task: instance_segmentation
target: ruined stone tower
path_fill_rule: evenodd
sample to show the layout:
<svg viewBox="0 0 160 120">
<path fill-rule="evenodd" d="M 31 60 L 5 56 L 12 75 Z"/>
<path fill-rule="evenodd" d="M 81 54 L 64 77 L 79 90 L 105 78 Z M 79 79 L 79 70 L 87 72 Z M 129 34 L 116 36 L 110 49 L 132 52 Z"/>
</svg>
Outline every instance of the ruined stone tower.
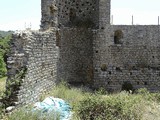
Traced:
<svg viewBox="0 0 160 120">
<path fill-rule="evenodd" d="M 71 84 L 78 85 L 89 85 L 93 88 L 98 88 L 102 87 L 111 92 L 125 90 L 135 90 L 144 87 L 153 92 L 160 90 L 160 25 L 110 25 L 110 0 L 41 0 L 42 12 L 41 27 L 40 31 L 25 31 L 13 34 L 11 45 L 11 51 L 8 60 L 8 64 L 7 66 L 8 70 L 7 89 L 6 93 L 7 97 L 6 101 L 9 103 L 18 105 L 25 104 L 39 100 L 39 95 L 44 91 L 49 89 L 59 81 L 64 80 Z"/>
<path fill-rule="evenodd" d="M 55 13 L 56 15 L 55 11 L 59 12 L 58 13 L 58 24 L 59 28 L 68 27 L 82 26 L 80 27 L 87 25 L 87 27 L 92 27 L 97 29 L 98 28 L 107 24 L 110 24 L 110 0 L 41 0 L 42 12 L 41 28 L 46 29 L 48 29 L 50 25 L 50 23 L 56 19 L 57 19 Z M 54 10 L 55 9 L 57 10 Z M 84 23 L 86 24 L 83 24 Z"/>
<path fill-rule="evenodd" d="M 59 41 L 60 53 L 60 55 L 58 67 L 58 73 L 59 80 L 67 80 L 68 82 L 78 84 L 93 83 L 93 74 L 94 70 L 93 65 L 93 41 L 94 33 L 93 31 L 100 29 L 98 28 L 102 28 L 104 29 L 106 25 L 109 25 L 110 21 L 110 0 L 86 0 L 60 0 L 56 2 L 50 0 L 46 1 L 42 0 L 42 22 L 41 29 L 47 29 L 51 26 L 50 25 L 56 18 L 52 16 L 53 3 L 56 3 L 55 6 L 58 10 L 58 16 L 57 14 L 59 32 L 57 33 L 57 37 L 61 37 Z"/>
</svg>

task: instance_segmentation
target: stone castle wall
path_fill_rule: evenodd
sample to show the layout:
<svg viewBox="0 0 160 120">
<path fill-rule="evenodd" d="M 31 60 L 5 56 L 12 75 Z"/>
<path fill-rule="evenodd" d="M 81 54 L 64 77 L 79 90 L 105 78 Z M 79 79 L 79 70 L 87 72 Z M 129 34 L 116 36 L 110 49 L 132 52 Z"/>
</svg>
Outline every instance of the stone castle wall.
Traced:
<svg viewBox="0 0 160 120">
<path fill-rule="evenodd" d="M 92 35 L 93 37 L 92 30 L 93 29 L 83 28 L 64 28 L 60 30 L 61 35 L 60 54 L 60 58 L 58 66 L 59 70 L 58 69 L 60 80 L 65 80 L 71 83 L 77 83 L 81 84 L 86 83 L 90 83 L 93 78 L 92 79 L 93 73 L 93 66 L 92 68 L 93 62 L 93 50 L 92 46 L 93 42 Z"/>
<path fill-rule="evenodd" d="M 57 3 L 59 3 L 54 0 L 41 0 L 41 16 L 42 14 L 41 21 L 41 26 L 40 24 L 41 30 L 47 30 L 51 27 L 57 27 L 58 25 L 58 12 Z"/>
<path fill-rule="evenodd" d="M 110 25 L 110 15 L 111 9 L 110 11 L 111 8 L 110 3 L 111 5 L 111 0 L 99 0 L 99 29 L 103 29 L 108 25 Z"/>
<path fill-rule="evenodd" d="M 99 0 L 86 0 L 88 1 L 84 0 L 59 0 L 58 5 L 58 9 L 59 7 L 58 12 L 59 10 L 58 15 L 58 19 L 60 26 L 80 26 L 85 24 L 83 23 L 89 24 L 93 24 L 95 28 L 97 25 L 98 27 L 98 21 L 99 23 L 98 19 L 99 13 L 98 15 L 99 11 L 98 7 L 99 5 Z"/>
<path fill-rule="evenodd" d="M 7 89 L 6 94 L 8 98 L 7 99 L 8 103 L 12 105 L 17 104 L 25 104 L 34 102 L 38 100 L 39 100 L 40 95 L 42 92 L 47 90 L 54 86 L 57 78 L 57 66 L 58 52 L 58 48 L 56 45 L 56 32 L 57 31 L 53 30 L 52 31 L 42 32 L 32 32 L 28 31 L 28 32 L 15 33 L 12 38 L 11 45 L 11 50 L 10 54 L 8 58 L 8 66 L 7 64 L 8 70 Z"/>
<path fill-rule="evenodd" d="M 95 67 L 94 77 L 95 87 L 105 87 L 107 90 L 112 91 L 120 91 L 124 82 L 129 82 L 133 85 L 134 89 L 145 87 L 152 91 L 155 91 L 160 90 L 159 87 L 160 83 L 160 49 L 159 47 L 160 43 L 159 39 L 160 37 L 159 33 L 160 27 L 158 26 L 108 26 L 104 31 L 102 30 L 98 31 L 93 43 L 94 59 L 94 69 Z M 123 35 L 121 39 L 120 37 L 119 43 L 115 43 L 115 31 L 117 30 L 121 30 Z"/>
<path fill-rule="evenodd" d="M 51 22 L 56 20 L 54 19 L 58 19 L 58 24 L 57 24 L 59 28 L 68 27 L 86 26 L 92 28 L 106 28 L 104 27 L 108 24 L 110 24 L 110 0 L 42 0 L 41 3 L 42 3 L 41 5 L 42 11 L 41 9 L 42 15 L 41 24 L 41 28 L 46 30 L 47 29 L 51 26 L 53 27 Z"/>
<path fill-rule="evenodd" d="M 57 82 L 64 80 L 75 85 L 90 85 L 95 88 L 103 87 L 110 92 L 115 91 L 121 91 L 125 83 L 128 83 L 132 85 L 134 89 L 145 87 L 152 91 L 159 91 L 160 89 L 160 26 L 145 26 L 134 25 L 130 26 L 122 25 L 110 25 L 110 0 L 42 0 L 42 9 L 41 30 L 44 32 L 36 32 L 32 31 L 17 33 L 13 35 L 11 43 L 11 50 L 8 59 L 8 76 L 6 89 L 7 103 L 12 103 L 9 105 L 18 104 L 25 104 L 39 100 L 39 95 L 44 91 L 49 89 Z"/>
</svg>

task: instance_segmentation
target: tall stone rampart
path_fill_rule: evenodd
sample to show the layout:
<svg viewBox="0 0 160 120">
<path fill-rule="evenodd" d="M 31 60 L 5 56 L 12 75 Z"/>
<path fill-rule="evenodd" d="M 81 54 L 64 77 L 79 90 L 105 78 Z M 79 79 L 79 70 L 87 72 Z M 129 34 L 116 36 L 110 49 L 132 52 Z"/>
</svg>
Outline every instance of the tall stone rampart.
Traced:
<svg viewBox="0 0 160 120">
<path fill-rule="evenodd" d="M 7 88 L 6 92 L 7 98 L 6 97 L 7 102 L 11 105 L 17 105 L 31 103 L 36 101 L 39 100 L 40 94 L 44 91 L 48 90 L 55 85 L 55 84 L 57 77 L 57 66 L 58 52 L 58 48 L 56 45 L 56 30 L 52 29 L 54 30 L 42 32 L 35 31 L 27 31 L 16 33 L 12 36 L 11 47 L 10 53 L 8 59 L 8 66 L 7 64 L 8 71 Z"/>
</svg>

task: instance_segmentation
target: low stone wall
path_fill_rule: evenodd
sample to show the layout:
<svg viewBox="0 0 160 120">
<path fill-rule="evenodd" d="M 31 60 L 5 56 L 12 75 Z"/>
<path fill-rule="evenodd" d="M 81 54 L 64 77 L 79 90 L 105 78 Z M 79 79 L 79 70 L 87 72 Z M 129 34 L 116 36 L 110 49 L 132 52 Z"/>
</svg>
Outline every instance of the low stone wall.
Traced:
<svg viewBox="0 0 160 120">
<path fill-rule="evenodd" d="M 18 32 L 13 34 L 11 42 L 11 46 L 7 64 L 8 74 L 8 76 L 6 88 L 6 103 L 9 105 L 18 105 L 32 103 L 38 100 L 39 100 L 40 95 L 42 92 L 47 90 L 54 86 L 57 76 L 57 66 L 58 52 L 58 48 L 56 45 L 56 30 L 52 29 L 51 31 L 40 32 L 36 31 L 28 31 Z"/>
</svg>

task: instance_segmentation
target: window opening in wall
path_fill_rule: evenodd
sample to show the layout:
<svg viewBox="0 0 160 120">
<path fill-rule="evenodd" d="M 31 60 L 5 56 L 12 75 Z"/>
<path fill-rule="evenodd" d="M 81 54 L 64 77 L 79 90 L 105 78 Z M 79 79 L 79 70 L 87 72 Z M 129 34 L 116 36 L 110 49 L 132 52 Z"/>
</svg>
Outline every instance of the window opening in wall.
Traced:
<svg viewBox="0 0 160 120">
<path fill-rule="evenodd" d="M 106 29 L 103 27 L 101 27 L 101 29 Z"/>
<path fill-rule="evenodd" d="M 148 83 L 146 82 L 144 82 L 144 85 L 148 85 Z"/>
<path fill-rule="evenodd" d="M 122 44 L 122 42 L 120 41 L 123 37 L 123 33 L 122 30 L 116 30 L 114 33 L 114 44 Z"/>
<path fill-rule="evenodd" d="M 118 72 L 122 72 L 121 68 L 120 67 L 116 67 L 116 71 Z"/>
<path fill-rule="evenodd" d="M 109 80 L 108 83 L 109 86 L 111 84 Z"/>
<path fill-rule="evenodd" d="M 76 10 L 72 8 L 71 7 L 69 15 L 69 19 L 72 23 L 75 19 L 76 17 Z"/>
</svg>

